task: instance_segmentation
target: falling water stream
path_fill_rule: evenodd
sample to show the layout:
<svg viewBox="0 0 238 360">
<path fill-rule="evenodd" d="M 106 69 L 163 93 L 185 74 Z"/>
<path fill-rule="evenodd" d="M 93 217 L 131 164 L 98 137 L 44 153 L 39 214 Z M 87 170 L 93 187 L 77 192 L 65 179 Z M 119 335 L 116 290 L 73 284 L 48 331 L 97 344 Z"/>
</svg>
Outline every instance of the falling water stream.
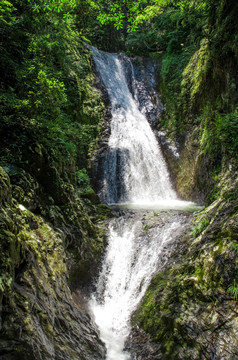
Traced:
<svg viewBox="0 0 238 360">
<path fill-rule="evenodd" d="M 126 56 L 102 52 L 92 47 L 92 52 L 97 71 L 108 93 L 111 107 L 110 135 L 108 141 L 108 146 L 103 159 L 101 168 L 103 181 L 99 191 L 99 195 L 102 201 L 107 204 L 137 208 L 142 208 L 141 212 L 118 217 L 111 221 L 108 234 L 108 245 L 95 291 L 90 300 L 90 307 L 100 331 L 101 338 L 105 343 L 107 350 L 107 360 L 129 360 L 131 355 L 123 350 L 126 339 L 130 332 L 130 317 L 142 298 L 153 276 L 160 267 L 162 261 L 166 256 L 168 244 L 172 242 L 175 234 L 179 232 L 184 226 L 184 216 L 175 216 L 158 228 L 154 227 L 146 231 L 142 219 L 145 209 L 183 209 L 192 204 L 179 200 L 171 184 L 168 171 L 156 138 L 139 103 L 133 65 Z M 130 87 L 128 80 L 128 72 L 130 76 Z"/>
</svg>

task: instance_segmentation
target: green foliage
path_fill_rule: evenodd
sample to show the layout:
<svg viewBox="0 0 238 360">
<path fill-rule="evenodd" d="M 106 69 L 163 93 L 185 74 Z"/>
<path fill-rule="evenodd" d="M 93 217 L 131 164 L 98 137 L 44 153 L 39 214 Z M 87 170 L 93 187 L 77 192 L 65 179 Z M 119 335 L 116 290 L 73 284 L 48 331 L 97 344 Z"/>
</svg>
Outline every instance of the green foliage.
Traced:
<svg viewBox="0 0 238 360">
<path fill-rule="evenodd" d="M 236 284 L 235 280 L 234 283 L 228 287 L 227 292 L 230 295 L 237 301 L 238 299 L 238 284 Z"/>
<path fill-rule="evenodd" d="M 5 273 L 1 276 L 0 277 L 0 294 L 2 291 L 2 293 L 6 291 L 6 289 L 10 289 L 11 284 L 12 284 L 13 279 L 9 274 L 5 274 Z"/>
<path fill-rule="evenodd" d="M 200 142 L 201 146 L 201 149 L 204 154 L 209 154 L 211 158 L 213 158 L 220 154 L 226 154 L 235 158 L 237 153 L 238 147 L 238 113 L 236 108 L 233 112 L 223 113 L 216 109 L 205 107 L 201 118 L 203 125 L 202 133 Z"/>
<path fill-rule="evenodd" d="M 234 110 L 236 111 L 222 115 L 224 114 L 217 113 L 215 118 L 217 130 L 217 135 L 220 141 L 221 141 L 221 145 L 224 149 L 226 151 L 231 155 L 236 156 L 238 152 L 238 109 Z"/>
<path fill-rule="evenodd" d="M 9 26 L 15 21 L 14 10 L 16 10 L 11 2 L 10 2 L 6 0 L 2 0 L 0 4 L 0 24 L 6 25 L 10 25 Z"/>
<path fill-rule="evenodd" d="M 58 17 L 67 22 L 72 18 L 72 16 L 71 12 L 74 12 L 76 7 L 78 6 L 78 1 L 76 0 L 50 0 L 46 1 L 40 0 L 26 0 L 31 4 L 32 7 L 32 11 L 38 15 L 40 14 L 44 14 L 46 15 L 50 13 L 53 13 L 58 15 Z"/>
<path fill-rule="evenodd" d="M 89 186 L 90 182 L 89 175 L 88 177 L 87 170 L 84 168 L 76 172 L 77 179 L 77 183 L 80 188 L 84 188 L 84 189 Z"/>
<path fill-rule="evenodd" d="M 238 254 L 238 244 L 233 244 L 234 251 L 235 250 Z"/>
<path fill-rule="evenodd" d="M 139 0 L 135 1 L 127 0 L 119 1 L 121 0 L 111 1 L 101 0 L 99 1 L 89 1 L 90 6 L 99 13 L 96 19 L 103 25 L 112 23 L 117 30 L 121 29 L 125 29 L 129 32 L 138 30 L 140 24 L 148 23 L 152 20 L 170 9 L 177 10 L 181 12 L 202 11 L 206 8 L 206 1 L 170 0 Z"/>
<path fill-rule="evenodd" d="M 148 224 L 145 224 L 143 227 L 144 230 L 147 231 L 149 230 L 149 228 Z"/>
<path fill-rule="evenodd" d="M 31 142 L 37 142 L 42 144 L 46 151 L 54 157 L 77 162 L 80 168 L 86 166 L 89 152 L 95 147 L 95 140 L 100 130 L 99 122 L 103 119 L 104 106 L 97 91 L 92 88 L 93 79 L 91 67 L 89 51 L 85 49 L 75 26 L 77 19 L 79 1 L 24 1 L 14 0 L 14 7 L 6 3 L 1 4 L 1 13 L 10 13 L 10 22 L 4 22 L 3 31 L 3 50 L 0 56 L 0 69 L 2 73 L 0 92 L 0 108 L 2 116 L 0 132 L 4 142 L 0 155 L 7 162 L 12 162 L 14 158 L 23 159 L 23 154 Z M 64 16 L 69 11 L 72 15 L 69 21 L 65 21 Z"/>
<path fill-rule="evenodd" d="M 100 1 L 90 1 L 91 6 L 98 11 L 97 19 L 101 24 L 105 25 L 111 23 L 114 25 L 117 30 L 121 29 L 126 28 L 130 31 L 136 30 L 137 26 L 135 22 L 135 18 L 140 14 L 142 9 L 149 3 L 145 0 L 139 0 L 135 1 L 127 0 L 122 1 L 118 0 L 112 1 L 98 0 Z"/>
<path fill-rule="evenodd" d="M 197 1 L 199 2 L 194 1 L 180 0 L 182 1 L 164 0 L 152 0 L 148 1 L 142 0 L 133 1 L 129 0 L 119 1 L 120 0 L 113 1 L 109 1 L 101 0 L 96 2 L 92 1 L 89 2 L 92 8 L 97 10 L 100 14 L 96 17 L 101 24 L 107 24 L 111 22 L 115 26 L 117 30 L 121 29 L 126 28 L 128 32 L 135 31 L 138 29 L 138 25 L 147 22 L 149 22 L 156 17 L 169 9 L 169 8 L 178 9 L 182 12 L 186 10 L 197 9 L 203 9 L 205 6 L 205 2 Z"/>
<path fill-rule="evenodd" d="M 126 43 L 129 50 L 137 53 L 140 51 L 147 53 L 153 51 L 164 51 L 169 47 L 171 52 L 173 46 L 177 50 L 183 49 L 181 44 L 185 45 L 184 44 L 188 35 L 188 31 L 189 27 L 188 24 L 189 22 L 185 14 L 177 10 L 171 9 L 167 9 L 167 11 L 163 13 L 159 16 L 155 18 L 152 22 L 139 25 L 138 31 L 129 33 L 127 37 Z"/>
<path fill-rule="evenodd" d="M 204 83 L 209 69 L 210 61 L 209 45 L 207 39 L 202 39 L 200 46 L 198 51 L 196 51 L 185 68 L 183 72 L 183 79 L 181 84 L 182 86 L 182 93 L 189 91 L 191 97 L 191 101 L 194 103 L 196 95 L 201 92 L 202 86 Z"/>
<path fill-rule="evenodd" d="M 197 237 L 199 235 L 206 229 L 210 222 L 208 218 L 205 216 L 193 227 L 192 231 L 192 235 L 195 237 Z"/>
</svg>

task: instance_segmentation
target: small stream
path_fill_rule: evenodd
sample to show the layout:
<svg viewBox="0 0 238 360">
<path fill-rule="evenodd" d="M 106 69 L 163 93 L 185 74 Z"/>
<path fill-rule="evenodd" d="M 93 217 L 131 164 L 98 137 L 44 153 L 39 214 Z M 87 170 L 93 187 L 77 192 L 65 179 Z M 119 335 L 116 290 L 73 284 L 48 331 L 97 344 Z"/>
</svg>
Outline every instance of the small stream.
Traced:
<svg viewBox="0 0 238 360">
<path fill-rule="evenodd" d="M 192 210 L 196 208 L 195 204 L 179 200 L 171 183 L 168 170 L 159 145 L 146 117 L 149 111 L 156 113 L 158 104 L 154 104 L 149 95 L 145 95 L 146 99 L 146 109 L 141 105 L 140 96 L 143 85 L 136 80 L 134 66 L 128 57 L 123 55 L 105 53 L 92 47 L 92 52 L 97 71 L 108 93 L 111 109 L 110 134 L 107 148 L 101 160 L 100 175 L 102 180 L 98 191 L 101 201 L 111 206 L 121 207 L 122 216 L 116 216 L 110 223 L 108 233 L 108 245 L 94 294 L 92 294 L 89 305 L 100 331 L 100 335 L 107 348 L 107 360 L 131 360 L 130 354 L 123 350 L 125 342 L 131 330 L 130 319 L 132 312 L 136 309 L 146 290 L 154 274 L 166 264 L 175 242 L 186 226 L 188 217 L 181 210 Z M 150 73 L 154 73 L 153 64 Z M 148 93 L 146 86 L 144 93 Z"/>
</svg>

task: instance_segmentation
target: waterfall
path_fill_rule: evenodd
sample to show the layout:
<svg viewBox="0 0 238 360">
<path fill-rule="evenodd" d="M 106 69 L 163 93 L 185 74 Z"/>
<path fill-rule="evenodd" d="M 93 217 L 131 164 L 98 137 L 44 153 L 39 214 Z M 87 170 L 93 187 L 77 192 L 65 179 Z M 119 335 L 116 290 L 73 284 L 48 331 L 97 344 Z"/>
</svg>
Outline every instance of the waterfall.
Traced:
<svg viewBox="0 0 238 360">
<path fill-rule="evenodd" d="M 130 359 L 130 355 L 123 351 L 124 343 L 130 332 L 130 316 L 135 309 L 142 298 L 153 276 L 168 258 L 169 254 L 169 249 L 172 245 L 172 240 L 181 233 L 185 225 L 184 217 L 180 216 L 176 216 L 159 229 L 156 227 L 145 231 L 140 220 L 120 218 L 111 222 L 109 229 L 109 242 L 102 269 L 98 280 L 96 292 L 92 297 L 90 304 L 96 322 L 99 326 L 101 335 L 101 339 L 105 342 L 107 349 L 107 360 L 126 360 Z"/>
<path fill-rule="evenodd" d="M 103 174 L 103 183 L 99 195 L 102 201 L 109 204 L 127 203 L 142 204 L 150 204 L 158 202 L 162 200 L 176 200 L 177 196 L 171 185 L 168 171 L 159 146 L 155 136 L 143 112 L 139 110 L 139 105 L 137 95 L 136 83 L 134 77 L 133 66 L 128 57 L 120 55 L 106 53 L 92 48 L 93 55 L 97 70 L 107 90 L 111 105 L 111 111 L 112 117 L 110 127 L 111 132 L 108 143 L 108 148 L 103 160 L 102 170 Z M 128 72 L 126 66 L 129 62 L 132 89 L 130 90 L 126 76 Z"/>
<path fill-rule="evenodd" d="M 133 65 L 125 55 L 109 54 L 91 47 L 97 71 L 107 91 L 111 108 L 110 133 L 107 148 L 103 155 L 100 169 L 102 181 L 99 191 L 101 201 L 110 205 L 133 204 L 141 205 L 143 209 L 153 207 L 158 209 L 158 204 L 163 208 L 182 208 L 188 203 L 180 201 L 172 187 L 167 168 L 155 136 L 145 116 L 146 110 L 140 105 L 138 91 Z M 131 355 L 123 350 L 125 341 L 130 332 L 130 317 L 142 298 L 154 274 L 163 267 L 169 256 L 175 237 L 182 233 L 188 217 L 178 213 L 166 217 L 166 221 L 159 222 L 160 217 L 156 218 L 159 225 L 153 224 L 150 229 L 144 222 L 146 216 L 158 216 L 154 213 L 136 211 L 124 210 L 125 216 L 116 218 L 110 222 L 108 237 L 108 246 L 96 287 L 96 291 L 91 297 L 89 305 L 107 349 L 107 360 L 129 360 Z"/>
</svg>

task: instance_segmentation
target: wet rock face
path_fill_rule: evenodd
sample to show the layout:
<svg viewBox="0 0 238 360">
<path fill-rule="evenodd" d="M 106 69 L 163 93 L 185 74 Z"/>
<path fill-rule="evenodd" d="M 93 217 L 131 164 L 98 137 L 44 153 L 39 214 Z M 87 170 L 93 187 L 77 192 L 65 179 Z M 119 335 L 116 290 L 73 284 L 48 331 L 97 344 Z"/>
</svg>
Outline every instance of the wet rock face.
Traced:
<svg viewBox="0 0 238 360">
<path fill-rule="evenodd" d="M 181 198 L 185 200 L 191 200 L 202 205 L 206 202 L 215 185 L 211 170 L 213 166 L 210 159 L 201 152 L 200 147 L 200 135 L 198 129 L 194 128 L 191 132 L 170 135 L 165 131 L 157 131 L 157 137 L 159 142 L 170 172 L 171 178 L 179 196 Z"/>
<path fill-rule="evenodd" d="M 16 185 L 11 187 L 9 177 L 0 167 L 0 192 L 1 196 L 0 225 L 0 259 L 0 356 L 1 360 L 30 360 L 34 359 L 49 360 L 70 360 L 74 359 L 91 360 L 99 360 L 105 358 L 104 344 L 100 341 L 96 327 L 87 310 L 84 293 L 78 288 L 89 271 L 87 263 L 91 264 L 92 272 L 88 277 L 92 276 L 97 260 L 102 248 L 100 229 L 96 230 L 89 217 L 85 208 L 78 198 L 73 198 L 68 192 L 68 202 L 65 206 L 64 212 L 58 207 L 53 205 L 53 198 L 48 205 L 40 198 L 40 185 L 37 186 L 29 176 L 24 180 L 24 175 L 21 180 L 21 187 Z M 40 204 L 44 209 L 45 218 L 27 209 L 28 204 L 31 209 L 36 209 Z M 78 282 L 72 280 L 72 266 L 78 267 Z M 24 181 L 28 184 L 32 192 L 24 194 Z M 24 201 L 24 205 L 18 202 L 19 198 Z M 39 197 L 34 196 L 35 189 Z"/>
<path fill-rule="evenodd" d="M 130 335 L 125 345 L 125 350 L 129 351 L 131 356 L 131 359 L 136 360 L 163 360 L 163 354 L 162 354 L 160 345 L 152 341 L 150 337 L 147 333 L 137 326 L 132 329 L 132 330 Z"/>
<path fill-rule="evenodd" d="M 45 279 L 42 273 L 45 269 L 40 269 L 38 264 L 33 262 L 32 267 L 19 279 L 19 283 L 14 283 L 12 287 L 12 298 L 3 298 L 3 315 L 4 319 L 1 334 L 0 347 L 1 359 L 24 359 L 28 360 L 33 359 L 61 359 L 67 360 L 79 358 L 87 360 L 96 359 L 104 359 L 105 354 L 103 344 L 99 341 L 97 332 L 87 312 L 75 304 L 70 291 L 68 287 L 66 278 L 60 276 L 56 277 L 53 283 Z M 44 279 L 44 283 L 39 284 L 39 279 Z"/>
<path fill-rule="evenodd" d="M 152 128 L 152 129 L 156 129 L 163 107 L 157 91 L 158 86 L 157 82 L 157 78 L 156 74 L 158 70 L 158 64 L 153 62 L 152 59 L 135 58 L 133 61 L 134 84 L 129 82 L 129 86 L 134 97 L 137 101 L 139 105 L 139 109 L 146 117 Z M 129 79 L 133 77 L 128 77 Z"/>
</svg>

